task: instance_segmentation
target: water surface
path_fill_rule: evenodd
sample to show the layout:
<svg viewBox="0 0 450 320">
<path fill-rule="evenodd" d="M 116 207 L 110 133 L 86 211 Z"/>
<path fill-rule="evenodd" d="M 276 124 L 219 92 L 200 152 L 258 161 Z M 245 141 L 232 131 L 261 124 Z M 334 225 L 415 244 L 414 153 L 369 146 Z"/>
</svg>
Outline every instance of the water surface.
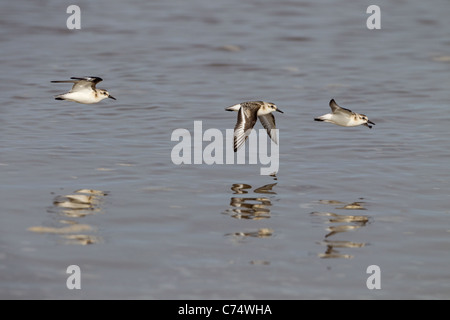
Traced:
<svg viewBox="0 0 450 320">
<path fill-rule="evenodd" d="M 111 1 L 81 2 L 81 30 L 66 29 L 68 1 L 18 1 L 3 3 L 0 21 L 0 88 L 0 297 L 4 299 L 448 299 L 450 295 L 449 271 L 450 217 L 449 122 L 450 54 L 448 2 L 439 0 L 430 5 L 417 1 L 377 2 L 381 9 L 381 30 L 366 29 L 368 1 L 244 1 Z M 275 115 L 280 132 L 280 167 L 277 176 L 260 176 L 260 165 L 173 165 L 171 133 L 178 127 L 193 131 L 195 121 L 202 121 L 203 128 L 233 129 L 237 113 L 225 112 L 223 108 L 249 99 L 275 102 L 285 113 Z M 108 89 L 118 101 L 106 100 L 91 106 L 52 99 L 71 87 L 49 81 L 90 75 L 105 79 L 97 86 Z M 345 128 L 313 121 L 314 117 L 327 113 L 332 97 L 342 106 L 367 115 L 376 125 L 370 130 L 366 127 Z M 58 196 L 72 195 L 81 188 L 108 192 L 89 208 L 69 210 L 53 203 Z M 81 266 L 82 290 L 67 290 L 68 265 Z M 377 264 L 381 271 L 381 290 L 368 290 L 366 268 Z"/>
</svg>

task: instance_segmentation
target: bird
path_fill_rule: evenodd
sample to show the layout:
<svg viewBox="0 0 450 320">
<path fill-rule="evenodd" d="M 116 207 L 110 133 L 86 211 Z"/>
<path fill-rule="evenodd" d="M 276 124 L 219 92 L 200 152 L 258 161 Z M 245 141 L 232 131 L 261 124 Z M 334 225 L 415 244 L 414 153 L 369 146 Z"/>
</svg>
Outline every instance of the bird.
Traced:
<svg viewBox="0 0 450 320">
<path fill-rule="evenodd" d="M 333 123 L 340 126 L 351 127 L 361 125 L 366 125 L 369 129 L 373 127 L 369 124 L 375 125 L 375 123 L 369 120 L 366 115 L 353 112 L 351 110 L 340 107 L 333 98 L 329 103 L 331 108 L 332 112 L 315 118 L 314 121 L 321 121 Z"/>
<path fill-rule="evenodd" d="M 55 96 L 55 100 L 66 100 L 84 104 L 90 104 L 97 103 L 106 98 L 117 99 L 111 96 L 107 90 L 101 89 L 96 89 L 96 84 L 102 81 L 103 79 L 99 77 L 89 76 L 91 77 L 71 77 L 72 80 L 52 81 L 50 83 L 74 83 L 72 88 L 69 92 Z"/>
<path fill-rule="evenodd" d="M 275 118 L 272 112 L 276 111 L 281 113 L 285 113 L 276 107 L 275 103 L 260 101 L 247 101 L 249 102 L 244 102 L 225 108 L 226 111 L 238 111 L 237 122 L 234 129 L 234 153 L 244 144 L 256 122 L 258 118 L 272 140 L 277 143 L 276 131 Z"/>
</svg>

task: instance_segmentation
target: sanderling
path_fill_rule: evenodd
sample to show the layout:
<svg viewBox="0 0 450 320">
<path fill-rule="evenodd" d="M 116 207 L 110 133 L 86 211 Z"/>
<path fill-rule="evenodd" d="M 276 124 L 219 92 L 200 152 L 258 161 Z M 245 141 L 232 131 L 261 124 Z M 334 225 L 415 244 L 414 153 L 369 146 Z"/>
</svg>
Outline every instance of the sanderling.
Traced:
<svg viewBox="0 0 450 320">
<path fill-rule="evenodd" d="M 368 124 L 376 125 L 371 121 L 370 121 L 366 115 L 360 114 L 347 109 L 341 107 L 336 103 L 334 99 L 332 99 L 329 104 L 332 110 L 332 113 L 326 114 L 321 116 L 314 119 L 316 121 L 323 121 L 333 123 L 337 125 L 348 127 L 356 126 L 360 125 L 364 125 L 372 129 L 372 126 Z"/>
<path fill-rule="evenodd" d="M 96 103 L 106 98 L 117 99 L 109 94 L 109 92 L 103 89 L 96 89 L 96 84 L 102 81 L 104 79 L 97 77 L 85 77 L 81 78 L 75 77 L 70 78 L 74 80 L 52 81 L 50 82 L 55 83 L 74 83 L 73 87 L 69 92 L 55 96 L 55 100 L 65 100 L 72 101 L 84 104 L 91 104 Z"/>
<path fill-rule="evenodd" d="M 271 129 L 276 129 L 275 120 L 272 112 L 277 111 L 283 113 L 283 111 L 279 110 L 275 104 L 262 101 L 248 101 L 225 108 L 226 111 L 238 111 L 237 122 L 234 129 L 234 151 L 236 152 L 239 148 L 247 139 L 258 118 L 272 140 L 277 143 L 276 131 Z"/>
</svg>

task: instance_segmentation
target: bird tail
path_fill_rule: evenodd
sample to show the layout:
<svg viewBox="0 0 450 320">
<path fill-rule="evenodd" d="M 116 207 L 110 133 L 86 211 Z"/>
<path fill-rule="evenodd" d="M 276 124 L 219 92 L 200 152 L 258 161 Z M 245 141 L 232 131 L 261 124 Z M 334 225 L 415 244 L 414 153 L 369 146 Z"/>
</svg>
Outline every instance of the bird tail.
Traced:
<svg viewBox="0 0 450 320">
<path fill-rule="evenodd" d="M 314 118 L 315 121 L 325 121 L 330 120 L 331 116 L 331 114 L 327 114 Z"/>
<path fill-rule="evenodd" d="M 241 104 L 238 104 L 225 108 L 226 111 L 239 111 L 240 107 L 241 109 Z"/>
</svg>

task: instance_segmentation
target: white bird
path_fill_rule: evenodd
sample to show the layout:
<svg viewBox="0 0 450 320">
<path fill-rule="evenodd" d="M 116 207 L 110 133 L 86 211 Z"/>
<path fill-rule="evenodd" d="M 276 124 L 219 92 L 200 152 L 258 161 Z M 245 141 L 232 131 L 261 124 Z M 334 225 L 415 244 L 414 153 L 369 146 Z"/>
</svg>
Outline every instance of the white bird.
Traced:
<svg viewBox="0 0 450 320">
<path fill-rule="evenodd" d="M 283 111 L 279 110 L 275 104 L 262 101 L 248 101 L 225 108 L 226 111 L 238 111 L 237 122 L 234 129 L 234 151 L 236 152 L 248 137 L 258 118 L 272 140 L 277 144 L 276 130 L 275 119 L 272 112 L 277 111 L 281 113 L 285 113 Z"/>
<path fill-rule="evenodd" d="M 55 96 L 55 100 L 65 100 L 72 101 L 84 104 L 91 104 L 96 103 L 106 98 L 117 99 L 111 96 L 107 90 L 101 89 L 96 89 L 96 84 L 102 81 L 104 79 L 97 77 L 85 77 L 81 78 L 75 77 L 70 78 L 74 80 L 50 81 L 53 83 L 74 83 L 72 88 L 69 92 Z"/>
<path fill-rule="evenodd" d="M 340 107 L 335 101 L 336 100 L 332 99 L 329 104 L 333 113 L 326 114 L 321 116 L 314 119 L 316 121 L 321 121 L 333 123 L 340 126 L 351 127 L 360 125 L 364 125 L 372 129 L 372 126 L 368 124 L 376 125 L 371 121 L 370 121 L 366 115 L 353 112 L 351 110 Z"/>
</svg>

